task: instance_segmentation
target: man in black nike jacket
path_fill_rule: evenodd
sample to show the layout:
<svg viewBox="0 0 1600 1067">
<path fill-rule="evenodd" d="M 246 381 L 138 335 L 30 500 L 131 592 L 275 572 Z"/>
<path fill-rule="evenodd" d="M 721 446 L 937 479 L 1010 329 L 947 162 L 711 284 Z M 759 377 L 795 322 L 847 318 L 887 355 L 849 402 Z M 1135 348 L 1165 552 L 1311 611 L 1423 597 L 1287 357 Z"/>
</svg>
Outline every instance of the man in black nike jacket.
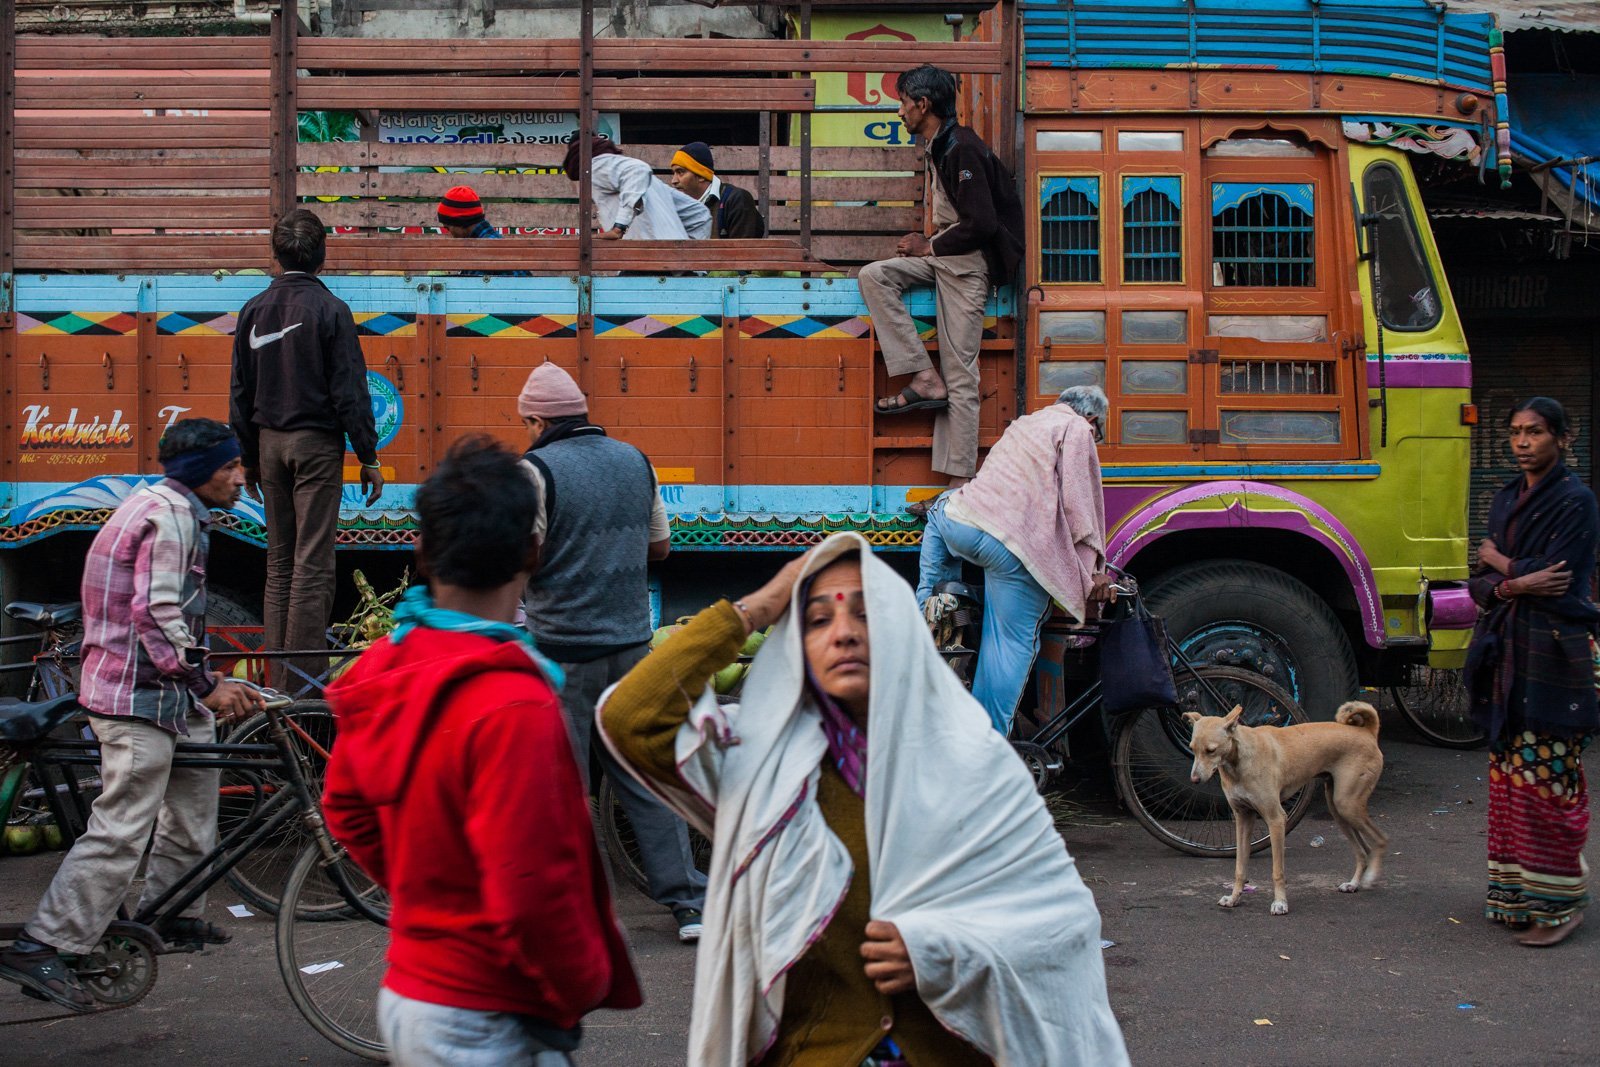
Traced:
<svg viewBox="0 0 1600 1067">
<path fill-rule="evenodd" d="M 268 555 L 264 607 L 265 642 L 267 649 L 323 649 L 335 591 L 334 544 L 343 485 L 345 437 L 360 463 L 360 480 L 368 507 L 378 500 L 385 482 L 376 452 L 377 435 L 364 363 L 351 310 L 316 277 L 326 257 L 324 226 L 314 213 L 301 209 L 286 213 L 274 226 L 270 237 L 280 272 L 265 291 L 249 300 L 238 315 L 233 350 L 230 421 L 238 436 L 250 494 L 265 504 Z M 273 670 L 274 685 L 299 689 L 280 662 Z M 314 676 L 325 669 L 326 660 L 317 656 L 295 664 Z"/>
</svg>

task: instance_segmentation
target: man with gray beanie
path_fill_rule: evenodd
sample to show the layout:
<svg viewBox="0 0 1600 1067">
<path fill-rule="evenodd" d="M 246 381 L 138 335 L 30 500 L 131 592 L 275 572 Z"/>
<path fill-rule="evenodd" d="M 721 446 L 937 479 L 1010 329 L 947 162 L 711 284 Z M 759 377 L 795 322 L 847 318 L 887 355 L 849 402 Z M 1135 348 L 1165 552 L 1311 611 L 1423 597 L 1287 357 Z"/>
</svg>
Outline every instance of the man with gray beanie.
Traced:
<svg viewBox="0 0 1600 1067">
<path fill-rule="evenodd" d="M 523 596 L 526 624 L 543 653 L 560 664 L 567 677 L 561 700 L 573 728 L 580 767 L 593 768 L 590 753 L 597 699 L 646 655 L 651 635 L 647 564 L 669 555 L 670 532 L 652 464 L 637 448 L 609 437 L 603 428 L 590 422 L 586 397 L 570 374 L 550 361 L 532 371 L 516 403 L 531 445 L 524 458 L 540 499 L 534 530 L 544 546 L 541 564 Z M 592 747 L 599 767 L 610 778 L 636 836 L 651 897 L 673 911 L 681 942 L 699 939 L 706 878 L 695 868 L 686 824 L 646 791 L 601 745 Z"/>
<path fill-rule="evenodd" d="M 984 569 L 984 605 L 981 642 L 971 691 L 1003 735 L 1008 732 L 1037 651 L 1041 626 L 1053 601 L 1077 621 L 1085 620 L 1089 601 L 1110 601 L 1115 595 L 1104 571 L 1105 519 L 1097 441 L 1103 439 L 1108 402 L 1101 388 L 1077 385 L 1062 393 L 1056 404 L 1012 421 L 972 481 L 938 498 L 929 508 L 921 546 L 917 600 L 931 618 L 949 606 L 933 595 L 938 583 L 959 580 L 963 561 Z"/>
</svg>

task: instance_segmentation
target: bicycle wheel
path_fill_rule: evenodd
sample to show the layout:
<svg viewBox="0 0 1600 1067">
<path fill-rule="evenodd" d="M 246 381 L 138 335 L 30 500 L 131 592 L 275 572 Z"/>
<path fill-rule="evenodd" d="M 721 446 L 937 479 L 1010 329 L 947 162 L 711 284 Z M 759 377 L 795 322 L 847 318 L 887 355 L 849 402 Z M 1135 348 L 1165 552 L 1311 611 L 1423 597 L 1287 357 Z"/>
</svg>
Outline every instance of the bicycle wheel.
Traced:
<svg viewBox="0 0 1600 1067">
<path fill-rule="evenodd" d="M 609 776 L 602 778 L 597 803 L 597 814 L 599 819 L 602 839 L 615 871 L 642 893 L 648 893 L 648 881 L 642 866 L 641 856 L 636 835 Z M 709 872 L 712 846 L 710 840 L 691 825 L 688 830 L 695 867 L 703 874 Z"/>
<path fill-rule="evenodd" d="M 328 868 L 315 841 L 310 841 L 295 861 L 283 889 L 275 930 L 279 971 L 292 1002 L 314 1029 L 340 1048 L 367 1059 L 383 1062 L 387 1054 L 377 1032 L 376 1001 L 386 967 L 388 898 L 347 858 Z"/>
<path fill-rule="evenodd" d="M 1189 778 L 1193 758 L 1188 745 L 1192 727 L 1181 715 L 1191 710 L 1206 715 L 1226 715 L 1235 705 L 1242 706 L 1241 724 L 1251 726 L 1284 726 L 1308 721 L 1303 711 L 1286 691 L 1260 674 L 1238 668 L 1214 666 L 1199 668 L 1198 675 L 1183 671 L 1177 681 L 1178 709 L 1153 709 L 1132 714 L 1117 726 L 1113 749 L 1115 777 L 1123 800 L 1142 826 L 1163 843 L 1191 855 L 1220 857 L 1236 855 L 1233 819 L 1218 777 L 1197 786 Z M 1310 784 L 1283 802 L 1289 830 L 1295 827 L 1308 809 L 1313 789 Z M 1255 825 L 1260 834 L 1251 840 L 1252 853 L 1270 843 L 1265 823 L 1258 819 Z M 1220 703 L 1198 680 L 1202 677 L 1221 699 Z"/>
<path fill-rule="evenodd" d="M 1462 670 L 1416 666 L 1410 667 L 1406 684 L 1392 687 L 1390 691 L 1397 709 L 1410 725 L 1429 742 L 1441 747 L 1460 750 L 1475 749 L 1487 744 L 1487 735 L 1472 718 Z"/>
<path fill-rule="evenodd" d="M 246 854 L 226 875 L 226 880 L 248 904 L 268 914 L 277 914 L 280 892 L 291 867 L 311 835 L 304 821 L 297 817 L 284 824 L 279 831 Z M 336 731 L 335 717 L 328 703 L 318 700 L 297 701 L 283 711 L 292 744 L 306 757 L 305 766 L 309 767 L 308 785 L 314 797 L 320 796 L 327 752 L 331 751 Z M 258 802 L 264 803 L 276 790 L 288 787 L 283 777 L 272 774 L 253 775 L 225 769 L 221 774 L 218 819 L 219 841 L 246 820 Z M 231 744 L 273 744 L 272 726 L 265 713 L 259 713 L 230 732 L 226 740 Z M 260 777 L 259 795 L 255 778 Z"/>
</svg>

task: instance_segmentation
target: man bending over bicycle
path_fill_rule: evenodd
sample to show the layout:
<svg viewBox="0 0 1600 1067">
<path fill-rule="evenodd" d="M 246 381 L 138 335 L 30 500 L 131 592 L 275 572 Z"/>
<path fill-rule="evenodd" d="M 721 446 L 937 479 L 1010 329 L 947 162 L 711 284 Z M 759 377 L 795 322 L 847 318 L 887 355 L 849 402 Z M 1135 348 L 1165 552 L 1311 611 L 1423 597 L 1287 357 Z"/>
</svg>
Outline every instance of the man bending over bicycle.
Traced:
<svg viewBox="0 0 1600 1067">
<path fill-rule="evenodd" d="M 417 571 L 428 584 L 409 589 L 396 608 L 394 632 L 370 647 L 327 694 L 338 716 L 339 740 L 327 769 L 324 809 L 329 828 L 354 859 L 391 897 L 389 964 L 378 1000 L 378 1023 L 392 1063 L 400 1067 L 564 1063 L 579 1043 L 581 1019 L 596 1007 L 631 1008 L 641 1003 L 637 981 L 617 924 L 591 823 L 583 777 L 558 697 L 563 673 L 514 621 L 525 584 L 538 565 L 541 541 L 532 532 L 540 496 L 516 456 L 485 436 L 459 441 L 418 492 Z"/>
<path fill-rule="evenodd" d="M 1095 386 L 1075 386 L 1063 391 L 1056 404 L 1012 421 L 974 478 L 965 485 L 941 496 L 928 508 L 921 548 L 917 602 L 928 613 L 930 596 L 939 583 L 959 580 L 963 560 L 984 569 L 983 623 L 972 692 L 1001 734 L 1007 733 L 1038 649 L 1040 630 L 1053 600 L 1076 620 L 1084 621 L 1088 602 L 1115 599 L 1104 569 L 1105 519 L 1097 441 L 1102 439 L 1108 404 L 1105 393 Z"/>
<path fill-rule="evenodd" d="M 256 690 L 201 667 L 205 616 L 206 567 L 211 509 L 233 508 L 245 483 L 238 440 L 226 424 L 198 417 L 175 422 L 158 444 L 165 477 L 138 490 L 123 502 L 95 538 L 85 560 L 81 590 L 84 633 L 80 700 L 100 745 L 103 791 L 94 803 L 85 833 L 76 840 L 18 941 L 0 954 L 0 976 L 73 1011 L 93 1011 L 95 1003 L 57 953 L 86 954 L 98 943 L 125 900 L 153 828 L 143 899 L 154 901 L 215 846 L 219 786 L 217 771 L 172 768 L 178 738 L 204 743 L 214 740 L 216 721 L 229 722 L 253 714 L 263 701 Z M 226 944 L 231 935 L 203 919 L 204 896 L 157 931 L 171 943 Z"/>
</svg>

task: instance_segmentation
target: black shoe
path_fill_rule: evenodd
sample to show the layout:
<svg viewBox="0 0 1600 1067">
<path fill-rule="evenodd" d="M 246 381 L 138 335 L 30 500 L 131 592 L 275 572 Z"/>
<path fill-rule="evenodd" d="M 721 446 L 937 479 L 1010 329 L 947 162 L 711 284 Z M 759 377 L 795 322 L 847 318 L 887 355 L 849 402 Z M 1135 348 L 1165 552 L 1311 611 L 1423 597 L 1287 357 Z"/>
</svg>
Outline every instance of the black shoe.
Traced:
<svg viewBox="0 0 1600 1067">
<path fill-rule="evenodd" d="M 199 918 L 183 917 L 162 923 L 156 930 L 168 944 L 193 946 L 226 944 L 231 941 L 232 935 L 216 925 Z"/>
<path fill-rule="evenodd" d="M 47 947 L 41 950 L 21 951 L 14 945 L 0 952 L 0 977 L 17 983 L 25 994 L 37 999 L 50 1001 L 75 1012 L 90 1013 L 96 1010 L 96 1003 L 54 949 Z"/>
<path fill-rule="evenodd" d="M 678 908 L 672 911 L 678 926 L 678 940 L 683 943 L 695 943 L 700 939 L 703 929 L 703 923 L 702 914 L 699 910 L 691 908 Z"/>
</svg>

